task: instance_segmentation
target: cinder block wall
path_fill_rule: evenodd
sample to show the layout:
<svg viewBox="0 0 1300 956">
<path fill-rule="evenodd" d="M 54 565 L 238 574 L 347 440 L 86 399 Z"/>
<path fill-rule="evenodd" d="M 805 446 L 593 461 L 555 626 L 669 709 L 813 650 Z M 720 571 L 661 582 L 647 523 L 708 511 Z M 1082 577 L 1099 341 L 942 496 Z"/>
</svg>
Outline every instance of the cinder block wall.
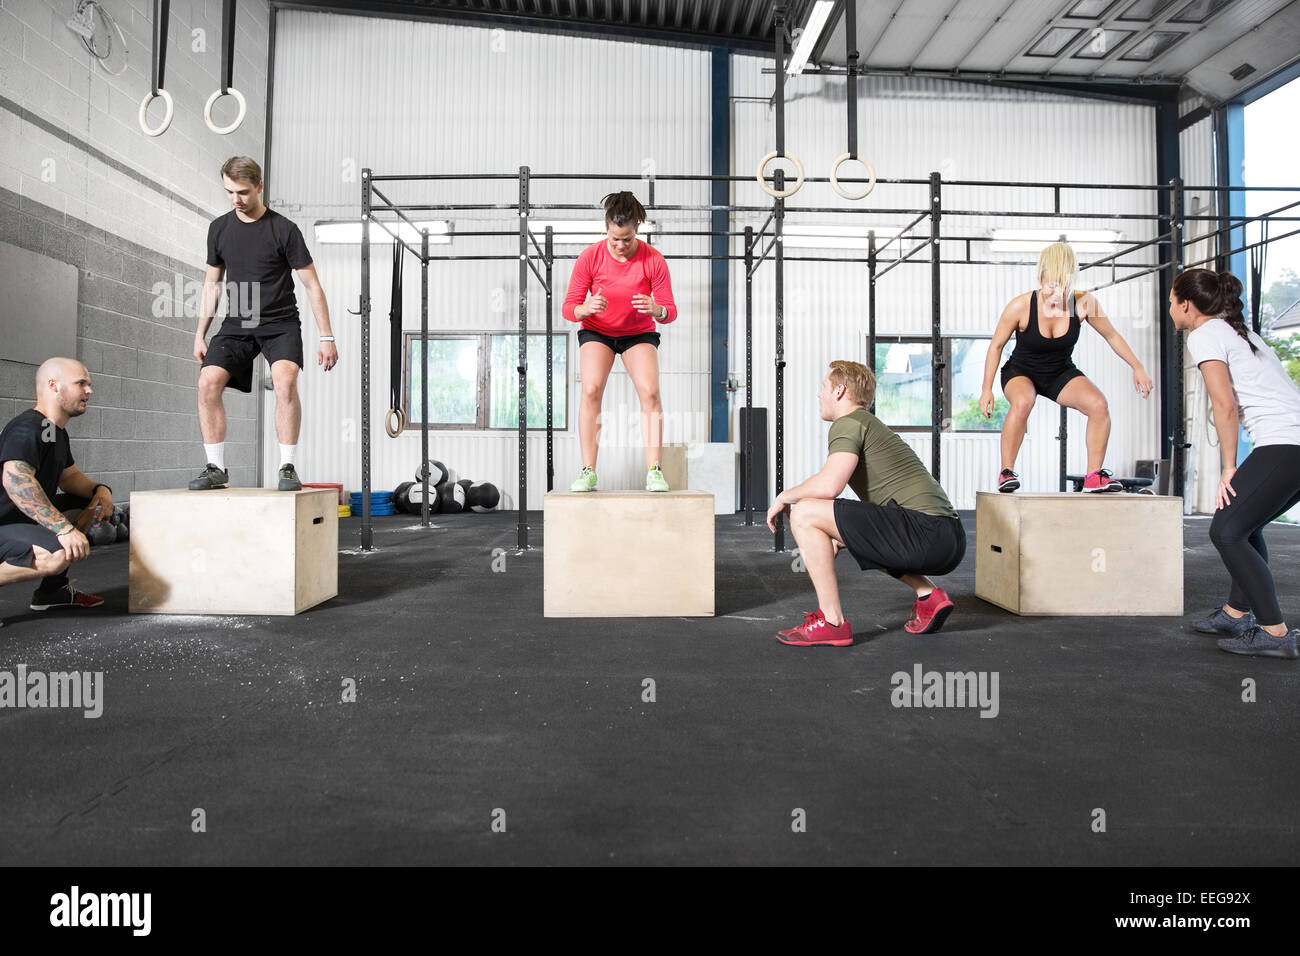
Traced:
<svg viewBox="0 0 1300 956">
<path fill-rule="evenodd" d="M 151 0 L 102 0 L 126 36 L 130 62 L 122 76 L 108 75 L 65 24 L 75 5 L 59 0 L 4 0 L 0 5 L 0 240 L 78 268 L 77 358 L 90 370 L 94 392 L 89 412 L 69 424 L 74 453 L 82 470 L 111 485 L 120 500 L 133 490 L 182 486 L 204 463 L 196 412 L 197 364 L 192 356 L 197 284 L 202 278 L 208 222 L 229 209 L 219 178 L 219 166 L 229 155 L 248 154 L 264 164 L 269 11 L 267 0 L 244 0 L 239 4 L 234 84 L 248 99 L 248 113 L 240 129 L 226 137 L 210 132 L 203 120 L 203 104 L 220 83 L 220 0 L 173 0 L 165 86 L 175 99 L 175 118 L 162 136 L 146 137 L 137 124 L 138 104 L 150 88 Z M 228 461 L 235 484 L 255 482 L 258 390 L 250 396 L 227 390 Z M 7 359 L 0 339 L 0 420 L 5 422 L 32 403 L 34 366 Z M 217 123 L 233 119 L 233 100 L 217 106 Z M 162 116 L 159 102 L 149 114 L 154 123 Z"/>
</svg>

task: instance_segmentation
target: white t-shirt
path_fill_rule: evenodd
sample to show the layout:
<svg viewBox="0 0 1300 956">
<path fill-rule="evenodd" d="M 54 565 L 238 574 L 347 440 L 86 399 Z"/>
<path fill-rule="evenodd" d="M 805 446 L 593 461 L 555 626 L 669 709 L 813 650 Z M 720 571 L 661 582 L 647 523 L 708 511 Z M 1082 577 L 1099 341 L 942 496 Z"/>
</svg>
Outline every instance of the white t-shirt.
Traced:
<svg viewBox="0 0 1300 956">
<path fill-rule="evenodd" d="M 1273 351 L 1252 330 L 1247 332 L 1258 353 L 1253 353 L 1248 345 L 1226 321 L 1212 318 L 1186 336 L 1187 347 L 1197 365 L 1208 360 L 1222 360 L 1227 366 L 1240 410 L 1241 421 L 1256 446 L 1285 444 L 1300 445 L 1300 392 Z"/>
</svg>

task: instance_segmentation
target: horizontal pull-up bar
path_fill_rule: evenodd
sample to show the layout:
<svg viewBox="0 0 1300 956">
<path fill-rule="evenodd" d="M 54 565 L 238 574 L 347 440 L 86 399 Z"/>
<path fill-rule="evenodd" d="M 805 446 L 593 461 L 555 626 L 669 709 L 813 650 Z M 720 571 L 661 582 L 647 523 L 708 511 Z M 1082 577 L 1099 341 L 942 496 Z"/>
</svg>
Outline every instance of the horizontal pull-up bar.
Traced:
<svg viewBox="0 0 1300 956">
<path fill-rule="evenodd" d="M 1192 263 L 1184 263 L 1184 269 L 1203 266 L 1216 262 L 1221 258 L 1229 257 L 1238 253 L 1248 251 L 1259 246 L 1264 245 L 1300 234 L 1300 228 L 1276 236 L 1272 236 L 1220 253 Z"/>
</svg>

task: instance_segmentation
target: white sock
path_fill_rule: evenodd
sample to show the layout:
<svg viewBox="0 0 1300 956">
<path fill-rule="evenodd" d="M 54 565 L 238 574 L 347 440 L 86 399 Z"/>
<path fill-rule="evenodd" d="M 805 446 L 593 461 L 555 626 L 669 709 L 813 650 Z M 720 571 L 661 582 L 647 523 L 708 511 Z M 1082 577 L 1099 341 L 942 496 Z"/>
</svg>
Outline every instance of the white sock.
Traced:
<svg viewBox="0 0 1300 956">
<path fill-rule="evenodd" d="M 204 444 L 204 446 L 207 462 L 217 466 L 220 470 L 225 470 L 224 451 L 224 442 L 213 444 Z"/>
<path fill-rule="evenodd" d="M 291 445 L 279 444 L 281 460 L 281 465 L 282 469 L 286 465 L 296 465 L 295 457 L 297 445 Z"/>
</svg>

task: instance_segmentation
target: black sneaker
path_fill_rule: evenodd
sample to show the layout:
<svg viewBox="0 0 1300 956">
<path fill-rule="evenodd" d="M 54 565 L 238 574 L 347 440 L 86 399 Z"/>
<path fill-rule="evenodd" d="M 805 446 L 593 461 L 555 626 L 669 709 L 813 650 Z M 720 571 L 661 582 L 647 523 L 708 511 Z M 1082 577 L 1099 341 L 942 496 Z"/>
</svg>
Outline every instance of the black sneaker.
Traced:
<svg viewBox="0 0 1300 956">
<path fill-rule="evenodd" d="M 1224 634 L 1234 636 L 1240 636 L 1251 629 L 1255 623 L 1253 613 L 1248 611 L 1242 618 L 1232 618 L 1220 606 L 1204 618 L 1191 623 L 1192 629 L 1200 633 L 1213 634 Z"/>
<path fill-rule="evenodd" d="M 102 597 L 78 591 L 69 584 L 47 594 L 38 589 L 33 594 L 30 608 L 35 611 L 43 611 L 59 607 L 68 607 L 91 608 L 100 606 L 105 602 Z"/>
<path fill-rule="evenodd" d="M 298 491 L 302 490 L 302 484 L 292 464 L 286 464 L 278 471 L 278 485 L 277 487 L 279 491 Z"/>
<path fill-rule="evenodd" d="M 189 490 L 209 490 L 227 487 L 229 481 L 228 471 L 217 467 L 214 463 L 208 463 L 203 471 L 193 480 L 188 484 Z"/>
<path fill-rule="evenodd" d="M 1274 637 L 1257 625 L 1238 637 L 1223 639 L 1217 642 L 1220 649 L 1230 653 L 1248 655 L 1294 659 L 1300 656 L 1297 646 L 1297 639 L 1300 634 L 1300 628 L 1292 628 L 1285 637 Z"/>
</svg>

